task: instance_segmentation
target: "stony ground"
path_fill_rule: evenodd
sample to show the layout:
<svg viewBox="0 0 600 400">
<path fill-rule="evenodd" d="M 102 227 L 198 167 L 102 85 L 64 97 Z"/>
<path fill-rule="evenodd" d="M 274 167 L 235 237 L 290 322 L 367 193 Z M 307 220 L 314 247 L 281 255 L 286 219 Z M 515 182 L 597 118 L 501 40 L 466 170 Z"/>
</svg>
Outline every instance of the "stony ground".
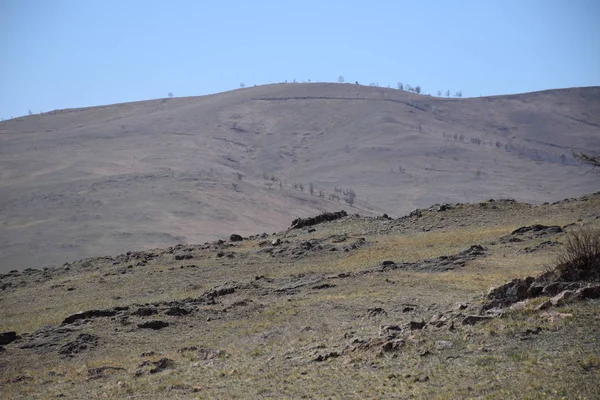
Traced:
<svg viewBox="0 0 600 400">
<path fill-rule="evenodd" d="M 593 282 L 549 282 L 543 273 L 553 267 L 569 231 L 600 227 L 600 193 L 557 203 L 533 206 L 508 200 L 492 200 L 477 204 L 446 204 L 416 211 L 399 219 L 338 214 L 336 220 L 299 224 L 285 232 L 242 237 L 232 233 L 230 240 L 81 260 L 61 267 L 13 272 L 0 276 L 0 390 L 5 398 L 389 398 L 558 398 L 591 399 L 600 397 L 600 310 L 599 290 Z"/>
</svg>

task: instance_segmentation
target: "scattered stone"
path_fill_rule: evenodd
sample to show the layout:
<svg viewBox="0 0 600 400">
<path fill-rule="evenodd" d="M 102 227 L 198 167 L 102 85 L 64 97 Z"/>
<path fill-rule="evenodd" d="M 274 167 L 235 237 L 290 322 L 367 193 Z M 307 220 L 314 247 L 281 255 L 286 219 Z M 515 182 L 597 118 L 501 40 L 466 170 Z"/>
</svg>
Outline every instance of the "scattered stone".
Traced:
<svg viewBox="0 0 600 400">
<path fill-rule="evenodd" d="M 312 287 L 312 289 L 325 289 L 337 287 L 336 286 L 335 284 L 325 283 L 323 284 L 317 285 Z"/>
<path fill-rule="evenodd" d="M 428 323 L 428 325 L 435 326 L 433 327 L 439 328 L 443 326 L 447 323 L 450 318 L 449 316 L 439 313 L 435 314 Z"/>
<path fill-rule="evenodd" d="M 59 354 L 70 357 L 85 350 L 87 350 L 96 347 L 98 343 L 98 337 L 94 335 L 88 334 L 79 334 L 75 340 L 66 344 L 62 346 L 58 352 Z"/>
<path fill-rule="evenodd" d="M 106 366 L 101 366 L 103 367 L 88 369 L 88 375 L 90 379 L 97 379 L 104 378 L 106 377 L 105 373 L 109 371 L 125 371 L 125 368 L 120 367 Z"/>
<path fill-rule="evenodd" d="M 379 307 L 375 307 L 373 308 L 369 308 L 367 311 L 367 316 L 370 318 L 378 317 L 383 315 L 387 316 L 388 314 L 383 308 Z"/>
<path fill-rule="evenodd" d="M 339 357 L 340 354 L 337 352 L 330 352 L 328 353 L 319 355 L 315 358 L 312 360 L 315 362 L 322 362 L 327 360 L 331 358 L 334 358 Z"/>
<path fill-rule="evenodd" d="M 528 340 L 532 338 L 531 336 L 533 335 L 537 335 L 544 330 L 540 327 L 538 327 L 534 329 L 528 329 L 521 333 L 516 336 L 521 340 Z"/>
<path fill-rule="evenodd" d="M 382 351 L 387 352 L 392 352 L 400 350 L 400 349 L 406 345 L 405 341 L 402 339 L 394 339 L 392 340 L 386 341 L 381 347 Z"/>
<path fill-rule="evenodd" d="M 143 317 L 154 315 L 158 313 L 157 309 L 152 307 L 141 307 L 131 313 L 133 315 Z"/>
<path fill-rule="evenodd" d="M 166 358 L 162 358 L 154 363 L 155 367 L 148 371 L 152 374 L 157 373 L 169 367 L 169 365 L 173 364 L 173 360 Z"/>
<path fill-rule="evenodd" d="M 18 336 L 15 331 L 6 331 L 8 332 L 4 332 L 0 333 L 0 345 L 6 345 L 18 339 Z"/>
<path fill-rule="evenodd" d="M 157 353 L 154 351 L 146 351 L 148 352 L 144 352 L 140 354 L 140 357 L 148 357 L 155 356 Z"/>
<path fill-rule="evenodd" d="M 493 318 L 492 316 L 472 315 L 467 315 L 462 321 L 462 325 L 474 325 L 477 323 L 489 320 Z"/>
<path fill-rule="evenodd" d="M 398 325 L 380 325 L 379 334 L 379 336 L 391 336 L 393 337 L 402 332 L 404 330 Z"/>
<path fill-rule="evenodd" d="M 159 330 L 169 326 L 168 322 L 157 320 L 153 320 L 155 321 L 150 321 L 139 324 L 137 326 L 142 329 L 148 329 Z"/>
<path fill-rule="evenodd" d="M 9 380 L 8 379 L 8 383 L 17 383 L 25 381 L 29 381 L 33 380 L 33 377 L 24 375 L 19 375 L 21 376 L 18 376 Z"/>
<path fill-rule="evenodd" d="M 193 255 L 191 253 L 187 252 L 185 253 L 179 253 L 174 256 L 175 260 L 186 260 L 193 259 Z"/>
<path fill-rule="evenodd" d="M 232 243 L 233 242 L 243 241 L 243 237 L 241 235 L 237 234 L 232 234 L 229 239 Z"/>
</svg>

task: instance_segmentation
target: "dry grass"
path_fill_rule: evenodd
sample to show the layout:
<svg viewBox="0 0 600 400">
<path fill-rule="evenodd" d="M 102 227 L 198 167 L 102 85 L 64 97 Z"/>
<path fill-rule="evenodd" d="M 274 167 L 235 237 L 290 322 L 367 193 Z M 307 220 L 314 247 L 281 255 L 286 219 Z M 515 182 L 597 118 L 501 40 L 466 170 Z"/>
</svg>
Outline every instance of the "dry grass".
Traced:
<svg viewBox="0 0 600 400">
<path fill-rule="evenodd" d="M 129 326 L 98 317 L 82 325 L 82 332 L 93 333 L 102 338 L 99 348 L 64 359 L 54 351 L 41 354 L 9 345 L 0 372 L 3 395 L 8 398 L 63 397 L 70 398 L 301 398 L 411 398 L 444 399 L 467 398 L 598 398 L 600 347 L 596 333 L 600 330 L 599 303 L 590 301 L 542 313 L 535 309 L 543 299 L 535 299 L 510 310 L 504 317 L 480 325 L 407 332 L 406 346 L 394 353 L 343 351 L 353 338 L 378 338 L 380 324 L 397 324 L 430 319 L 434 314 L 452 309 L 457 302 L 477 304 L 478 298 L 490 288 L 518 276 L 534 275 L 544 270 L 555 259 L 557 250 L 545 249 L 526 254 L 521 250 L 538 245 L 545 238 L 505 245 L 497 240 L 519 226 L 545 222 L 585 220 L 597 210 L 595 203 L 570 203 L 559 212 L 550 208 L 519 209 L 514 217 L 505 217 L 497 210 L 483 210 L 460 218 L 468 226 L 421 231 L 447 214 L 433 213 L 405 226 L 365 219 L 349 219 L 317 227 L 316 232 L 300 231 L 288 233 L 283 246 L 294 246 L 313 237 L 329 244 L 331 235 L 345 233 L 350 237 L 343 245 L 364 236 L 368 244 L 350 252 L 309 252 L 297 259 L 260 254 L 259 240 L 242 242 L 228 249 L 236 253 L 233 259 L 216 258 L 216 250 L 194 250 L 195 259 L 179 263 L 164 255 L 145 267 L 135 267 L 124 275 L 104 275 L 120 266 L 98 265 L 98 270 L 82 273 L 74 270 L 43 282 L 33 283 L 1 294 L 0 327 L 22 333 L 62 321 L 67 315 L 80 310 L 196 297 L 209 288 L 231 281 L 262 284 L 255 276 L 288 282 L 303 274 L 333 274 L 369 270 L 386 260 L 409 262 L 456 253 L 476 243 L 487 247 L 486 256 L 467 263 L 464 267 L 448 272 L 421 272 L 397 270 L 326 280 L 330 287 L 318 290 L 309 285 L 292 292 L 273 292 L 243 288 L 218 300 L 216 305 L 202 305 L 190 316 L 169 318 L 172 325 L 160 331 L 143 331 L 136 329 L 137 318 Z M 161 373 L 133 376 L 144 360 L 156 361 L 164 356 L 172 360 L 172 365 Z M 222 355 L 209 361 L 179 349 L 192 346 L 222 351 Z M 99 379 L 90 379 L 88 369 L 106 366 L 126 368 Z M 335 351 L 341 355 L 322 362 L 313 362 L 316 355 Z M 542 332 L 522 340 L 522 332 L 540 327 Z M 367 310 L 379 307 L 386 313 L 371 317 Z M 437 348 L 439 339 L 453 343 L 448 349 Z M 5 383 L 21 375 L 33 378 L 19 382 Z M 404 312 L 406 304 L 414 305 L 414 311 Z M 151 357 L 140 356 L 147 351 L 157 352 Z M 179 268 L 192 262 L 197 268 Z M 232 306 L 245 300 L 246 306 Z"/>
</svg>

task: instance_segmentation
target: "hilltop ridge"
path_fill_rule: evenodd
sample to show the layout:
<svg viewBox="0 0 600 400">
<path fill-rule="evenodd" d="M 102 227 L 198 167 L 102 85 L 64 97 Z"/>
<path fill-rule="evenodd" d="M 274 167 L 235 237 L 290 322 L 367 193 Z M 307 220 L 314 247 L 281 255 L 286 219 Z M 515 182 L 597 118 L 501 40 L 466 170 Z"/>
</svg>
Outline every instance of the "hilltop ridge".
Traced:
<svg viewBox="0 0 600 400">
<path fill-rule="evenodd" d="M 571 160 L 572 149 L 600 149 L 600 87 L 575 88 L 502 96 L 456 99 L 430 97 L 391 89 L 350 84 L 317 83 L 254 86 L 208 96 L 164 99 L 57 111 L 0 122 L 0 249 L 4 256 L 0 267 L 2 271 L 60 263 L 97 255 L 212 240 L 236 231 L 242 234 L 283 229 L 290 219 L 338 209 L 343 205 L 350 211 L 371 215 L 386 213 L 395 216 L 437 203 L 478 201 L 490 198 L 514 198 L 520 201 L 540 203 L 600 190 L 598 178 Z M 349 191 L 356 194 L 351 207 L 343 201 Z"/>
</svg>

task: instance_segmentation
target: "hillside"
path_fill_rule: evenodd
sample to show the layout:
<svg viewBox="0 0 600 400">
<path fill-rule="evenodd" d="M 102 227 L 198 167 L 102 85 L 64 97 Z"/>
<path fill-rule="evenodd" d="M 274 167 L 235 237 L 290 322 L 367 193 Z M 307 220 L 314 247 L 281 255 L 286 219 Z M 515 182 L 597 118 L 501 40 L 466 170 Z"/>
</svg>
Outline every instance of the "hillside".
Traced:
<svg viewBox="0 0 600 400">
<path fill-rule="evenodd" d="M 233 231 L 244 234 L 282 230 L 291 219 L 346 207 L 351 213 L 399 215 L 437 203 L 475 201 L 493 198 L 512 198 L 533 203 L 552 201 L 600 190 L 600 179 L 572 161 L 571 148 L 600 149 L 600 87 L 578 88 L 504 96 L 463 99 L 435 98 L 389 89 L 348 84 L 279 84 L 248 88 L 202 97 L 164 99 L 51 112 L 0 122 L 0 271 L 62 263 L 80 258 L 225 238 Z M 353 190 L 357 196 L 353 208 L 334 197 L 337 189 Z M 315 193 L 308 193 L 311 182 Z"/>
<path fill-rule="evenodd" d="M 600 397 L 600 312 L 600 193 L 540 206 L 505 200 L 493 200 L 472 204 L 450 204 L 421 209 L 399 218 L 330 214 L 329 221 L 301 220 L 284 232 L 246 237 L 236 236 L 200 245 L 186 245 L 86 259 L 53 268 L 18 271 L 0 275 L 0 390 L 5 398 L 142 398 L 149 399 L 228 398 L 288 398 L 549 399 L 595 399 Z M 596 236 L 595 263 L 555 270 L 557 256 L 564 252 L 571 237 L 584 229 Z"/>
</svg>

